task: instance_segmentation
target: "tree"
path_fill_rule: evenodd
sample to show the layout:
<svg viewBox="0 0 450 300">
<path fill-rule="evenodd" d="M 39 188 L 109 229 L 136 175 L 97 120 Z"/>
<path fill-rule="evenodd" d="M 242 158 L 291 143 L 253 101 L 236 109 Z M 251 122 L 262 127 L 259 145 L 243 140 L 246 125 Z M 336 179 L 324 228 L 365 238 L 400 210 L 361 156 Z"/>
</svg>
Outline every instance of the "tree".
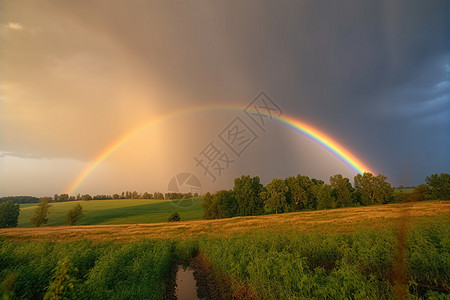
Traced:
<svg viewBox="0 0 450 300">
<path fill-rule="evenodd" d="M 15 203 L 11 200 L 2 203 L 0 203 L 0 228 L 6 228 L 17 227 L 18 223 L 18 219 L 20 211 L 20 205 Z"/>
<path fill-rule="evenodd" d="M 257 175 L 256 177 L 245 176 L 244 175 L 234 180 L 234 186 L 233 190 L 234 194 L 238 207 L 237 214 L 241 216 L 255 215 L 259 215 L 264 213 L 264 202 L 260 196 L 261 192 L 264 190 L 264 186 L 260 183 L 260 179 Z"/>
<path fill-rule="evenodd" d="M 204 212 L 204 218 L 208 219 L 227 218 L 236 216 L 238 211 L 238 206 L 235 199 L 233 191 L 221 190 L 212 195 L 210 193 L 206 193 L 203 200 L 202 205 Z"/>
<path fill-rule="evenodd" d="M 281 213 L 289 211 L 289 206 L 287 200 L 287 194 L 289 190 L 284 180 L 280 179 L 273 179 L 271 183 L 266 186 L 267 191 L 261 193 L 263 198 L 265 199 L 266 205 L 276 213 L 280 212 Z"/>
<path fill-rule="evenodd" d="M 90 194 L 84 194 L 86 195 L 82 195 L 81 200 L 83 200 L 87 201 L 92 200 L 92 196 L 88 195 Z"/>
<path fill-rule="evenodd" d="M 336 202 L 336 206 L 339 207 L 348 207 L 352 205 L 352 191 L 353 189 L 350 182 L 348 178 L 344 178 L 341 174 L 337 174 L 335 175 L 330 177 L 330 184 L 332 188 L 332 192 Z"/>
<path fill-rule="evenodd" d="M 38 227 L 43 224 L 45 224 L 48 222 L 47 213 L 48 215 L 48 210 L 51 205 L 49 203 L 49 198 L 45 197 L 43 199 L 42 197 L 36 209 L 32 218 L 31 219 L 32 224 Z"/>
<path fill-rule="evenodd" d="M 307 201 L 307 191 L 300 185 L 300 181 L 298 176 L 296 177 L 291 176 L 291 177 L 286 178 L 285 182 L 288 189 L 287 197 L 287 201 L 290 205 L 290 211 L 295 211 L 301 209 L 301 206 L 305 206 L 304 205 Z"/>
<path fill-rule="evenodd" d="M 70 210 L 68 212 L 66 216 L 66 221 L 67 225 L 76 225 L 76 224 L 83 215 L 83 210 L 81 205 L 79 204 L 78 204 Z"/>
<path fill-rule="evenodd" d="M 324 185 L 316 185 L 314 186 L 314 190 L 315 196 L 317 200 L 317 209 L 325 209 L 334 208 L 336 204 L 335 205 L 335 200 L 333 196 L 333 190 L 331 186 L 326 184 L 322 184 Z"/>
<path fill-rule="evenodd" d="M 450 200 L 450 174 L 444 173 L 439 174 L 439 176 L 437 173 L 429 176 L 425 179 L 426 183 L 430 190 L 430 198 L 433 199 L 446 200 Z"/>
<path fill-rule="evenodd" d="M 175 212 L 171 214 L 168 219 L 168 222 L 173 222 L 180 221 L 181 219 L 180 215 L 176 212 Z"/>
<path fill-rule="evenodd" d="M 360 197 L 361 202 L 365 205 L 374 204 L 380 204 L 387 203 L 391 201 L 393 196 L 393 189 L 390 184 L 386 181 L 387 177 L 383 175 L 374 176 L 373 174 L 366 172 L 362 175 L 358 174 L 354 177 L 355 187 Z"/>
<path fill-rule="evenodd" d="M 120 195 L 115 193 L 115 194 L 112 195 L 112 198 L 115 199 L 120 199 Z"/>
<path fill-rule="evenodd" d="M 414 189 L 409 195 L 408 200 L 411 201 L 422 201 L 427 199 L 430 198 L 430 189 L 427 185 L 423 184 L 421 184 L 414 188 Z"/>
<path fill-rule="evenodd" d="M 59 201 L 63 202 L 64 201 L 68 201 L 69 199 L 69 195 L 67 194 L 62 194 L 60 195 L 59 196 Z"/>
</svg>

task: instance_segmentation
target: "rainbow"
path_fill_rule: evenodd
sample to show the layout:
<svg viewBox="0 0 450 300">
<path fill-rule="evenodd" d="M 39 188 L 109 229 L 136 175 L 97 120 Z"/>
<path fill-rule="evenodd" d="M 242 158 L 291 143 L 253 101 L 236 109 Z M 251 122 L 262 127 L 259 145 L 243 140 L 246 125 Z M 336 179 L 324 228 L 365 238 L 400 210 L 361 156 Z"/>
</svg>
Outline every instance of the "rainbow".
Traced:
<svg viewBox="0 0 450 300">
<path fill-rule="evenodd" d="M 234 110 L 241 111 L 243 106 L 238 105 L 234 106 L 208 106 L 185 109 L 163 115 L 145 122 L 120 136 L 113 142 L 99 153 L 95 158 L 91 164 L 84 168 L 66 190 L 67 194 L 71 195 L 86 178 L 106 159 L 114 152 L 128 141 L 141 132 L 146 129 L 176 117 L 195 112 L 213 110 Z M 324 133 L 316 128 L 290 116 L 283 115 L 279 117 L 273 116 L 274 119 L 292 128 L 308 137 L 322 146 L 342 161 L 357 173 L 361 173 L 368 172 L 373 173 L 370 168 L 359 160 L 349 151 Z"/>
</svg>

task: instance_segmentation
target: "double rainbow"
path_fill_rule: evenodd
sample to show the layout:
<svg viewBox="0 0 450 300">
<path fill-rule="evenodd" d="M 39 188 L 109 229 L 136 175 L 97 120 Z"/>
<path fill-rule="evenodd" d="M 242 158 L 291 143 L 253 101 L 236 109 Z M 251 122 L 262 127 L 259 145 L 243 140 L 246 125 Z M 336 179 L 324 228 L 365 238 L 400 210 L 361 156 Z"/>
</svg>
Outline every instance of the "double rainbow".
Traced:
<svg viewBox="0 0 450 300">
<path fill-rule="evenodd" d="M 242 110 L 242 106 L 229 106 L 225 107 L 213 106 L 202 107 L 185 109 L 159 116 L 140 125 L 123 134 L 99 153 L 92 162 L 85 168 L 79 174 L 66 190 L 67 195 L 73 194 L 80 184 L 105 160 L 115 151 L 135 136 L 144 130 L 158 124 L 176 117 L 195 112 L 213 110 Z M 278 117 L 273 116 L 274 119 L 288 126 L 305 135 L 325 148 L 357 173 L 361 173 L 368 172 L 373 173 L 370 168 L 354 156 L 351 152 L 321 131 L 297 119 L 286 115 Z"/>
</svg>

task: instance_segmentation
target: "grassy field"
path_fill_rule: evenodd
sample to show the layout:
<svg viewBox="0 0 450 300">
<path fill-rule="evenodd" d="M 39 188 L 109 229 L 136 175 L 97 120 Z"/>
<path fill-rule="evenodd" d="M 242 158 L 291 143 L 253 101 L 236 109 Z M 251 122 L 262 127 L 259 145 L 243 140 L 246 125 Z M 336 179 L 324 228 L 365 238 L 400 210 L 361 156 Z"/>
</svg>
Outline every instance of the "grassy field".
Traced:
<svg viewBox="0 0 450 300">
<path fill-rule="evenodd" d="M 48 222 L 47 226 L 65 225 L 67 211 L 79 203 L 83 206 L 84 216 L 79 223 L 81 225 L 128 224 L 165 222 L 171 213 L 178 212 L 183 220 L 198 220 L 202 218 L 201 199 L 173 200 L 175 201 L 165 200 L 127 199 L 119 200 L 101 200 L 79 201 L 52 203 L 49 211 Z M 19 223 L 18 227 L 32 227 L 31 221 L 30 221 L 37 204 L 22 204 L 20 208 Z"/>
<path fill-rule="evenodd" d="M 394 298 L 429 299 L 448 299 L 450 291 L 450 201 L 434 201 L 361 207 L 215 220 L 187 221 L 172 223 L 118 225 L 57 226 L 53 227 L 0 229 L 0 295 L 23 299 L 53 296 L 60 292 L 68 299 L 107 299 L 111 298 L 164 299 L 169 280 L 169 269 L 179 258 L 186 259 L 196 254 L 209 266 L 210 280 L 216 280 L 228 290 L 223 292 L 237 299 L 390 299 Z"/>
</svg>

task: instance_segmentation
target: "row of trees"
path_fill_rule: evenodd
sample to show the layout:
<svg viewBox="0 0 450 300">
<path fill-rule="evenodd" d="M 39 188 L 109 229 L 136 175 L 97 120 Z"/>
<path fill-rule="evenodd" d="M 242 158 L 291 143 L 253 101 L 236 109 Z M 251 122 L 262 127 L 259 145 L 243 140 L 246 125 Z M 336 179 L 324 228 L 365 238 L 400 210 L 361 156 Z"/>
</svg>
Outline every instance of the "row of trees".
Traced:
<svg viewBox="0 0 450 300">
<path fill-rule="evenodd" d="M 136 191 L 127 191 L 120 194 L 116 193 L 112 195 L 98 195 L 92 196 L 89 194 L 83 194 L 85 195 L 78 194 L 75 196 L 71 196 L 67 194 L 54 194 L 52 201 L 57 202 L 62 202 L 80 200 L 98 200 L 121 199 L 187 199 L 200 196 L 196 192 L 195 194 L 189 193 L 166 193 L 164 194 L 160 192 L 148 193 L 149 192 L 139 193 Z M 39 202 L 38 198 L 36 198 L 38 201 L 35 201 L 35 203 Z"/>
<path fill-rule="evenodd" d="M 325 209 L 354 206 L 390 203 L 396 200 L 393 189 L 385 176 L 380 174 L 376 176 L 370 173 L 355 175 L 353 187 L 349 179 L 339 174 L 330 177 L 330 183 L 327 184 L 320 180 L 301 175 L 284 179 L 274 179 L 264 187 L 260 182 L 260 177 L 243 176 L 235 179 L 233 189 L 220 191 L 213 194 L 207 193 L 202 204 L 204 209 L 204 218 L 211 219 L 238 216 L 259 215 L 264 213 L 266 208 L 276 213 L 290 212 L 304 210 Z M 426 184 L 417 186 L 413 193 L 421 195 L 419 200 L 434 199 L 450 199 L 450 174 L 434 174 L 426 178 Z"/>
</svg>

